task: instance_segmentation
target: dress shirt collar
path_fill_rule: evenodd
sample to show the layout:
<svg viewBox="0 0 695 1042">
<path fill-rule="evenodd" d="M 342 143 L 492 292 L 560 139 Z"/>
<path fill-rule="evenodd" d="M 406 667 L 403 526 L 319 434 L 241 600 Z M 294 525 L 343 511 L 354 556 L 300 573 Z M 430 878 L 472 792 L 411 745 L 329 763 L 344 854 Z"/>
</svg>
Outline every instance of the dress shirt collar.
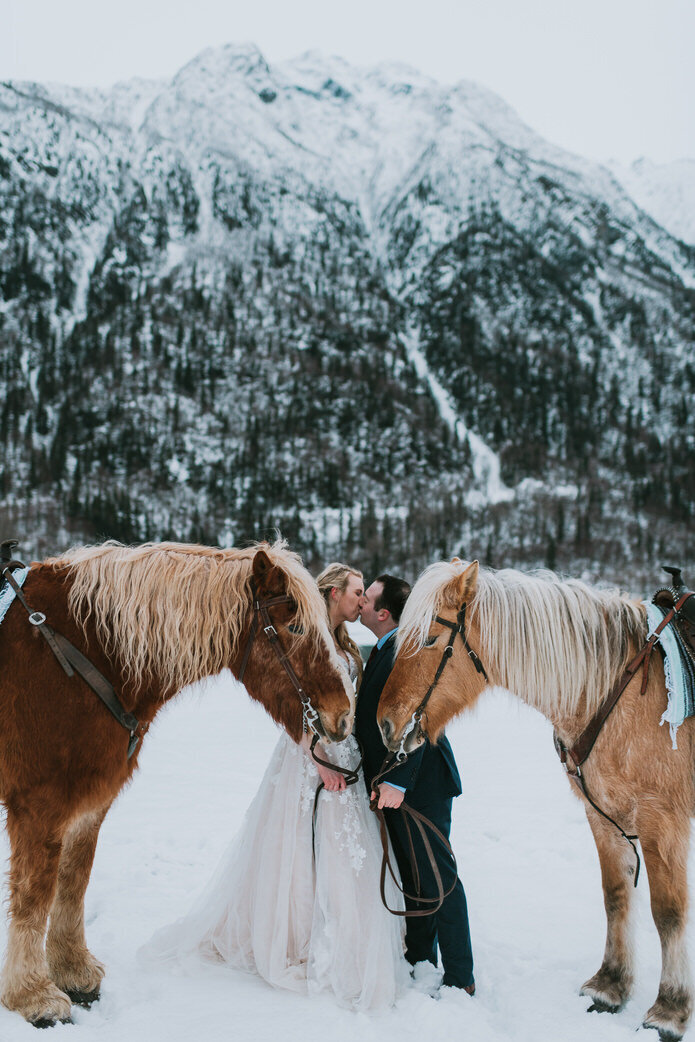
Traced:
<svg viewBox="0 0 695 1042">
<path fill-rule="evenodd" d="M 377 641 L 376 646 L 379 651 L 388 639 L 397 632 L 397 626 L 385 634 Z"/>
</svg>

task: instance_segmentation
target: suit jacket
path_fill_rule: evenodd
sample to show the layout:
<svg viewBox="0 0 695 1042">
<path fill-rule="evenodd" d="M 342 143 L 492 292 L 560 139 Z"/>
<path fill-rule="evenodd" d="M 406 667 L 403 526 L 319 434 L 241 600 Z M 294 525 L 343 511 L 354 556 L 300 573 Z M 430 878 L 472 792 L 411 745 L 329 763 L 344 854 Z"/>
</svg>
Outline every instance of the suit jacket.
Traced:
<svg viewBox="0 0 695 1042">
<path fill-rule="evenodd" d="M 461 781 L 450 744 L 443 734 L 436 746 L 430 744 L 427 740 L 402 763 L 394 766 L 384 778 L 406 789 L 406 800 L 412 807 L 425 806 L 442 799 L 461 795 Z M 358 693 L 355 720 L 355 733 L 363 748 L 364 756 L 363 762 L 365 781 L 370 792 L 372 778 L 377 774 L 387 753 L 376 720 L 376 713 L 382 691 L 393 665 L 396 634 L 393 634 L 377 652 L 366 667 Z"/>
</svg>

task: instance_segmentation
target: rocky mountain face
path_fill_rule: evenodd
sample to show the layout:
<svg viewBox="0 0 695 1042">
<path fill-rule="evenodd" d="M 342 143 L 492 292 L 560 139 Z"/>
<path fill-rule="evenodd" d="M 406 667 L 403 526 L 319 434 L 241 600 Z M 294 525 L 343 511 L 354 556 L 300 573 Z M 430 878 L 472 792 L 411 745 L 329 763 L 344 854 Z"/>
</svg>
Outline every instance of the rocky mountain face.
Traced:
<svg viewBox="0 0 695 1042">
<path fill-rule="evenodd" d="M 339 556 L 373 571 L 387 568 L 413 575 L 428 561 L 457 552 L 496 565 L 545 565 L 615 582 L 655 584 L 661 560 L 695 566 L 691 521 L 695 507 L 694 353 L 695 250 L 638 207 L 612 173 L 543 142 L 497 97 L 469 82 L 448 88 L 397 65 L 363 70 L 313 54 L 271 68 L 253 46 L 206 50 L 168 82 L 130 82 L 104 92 L 22 83 L 0 87 L 0 532 L 21 537 L 25 553 L 42 555 L 78 540 L 167 538 L 236 544 L 281 530 L 313 566 Z"/>
</svg>

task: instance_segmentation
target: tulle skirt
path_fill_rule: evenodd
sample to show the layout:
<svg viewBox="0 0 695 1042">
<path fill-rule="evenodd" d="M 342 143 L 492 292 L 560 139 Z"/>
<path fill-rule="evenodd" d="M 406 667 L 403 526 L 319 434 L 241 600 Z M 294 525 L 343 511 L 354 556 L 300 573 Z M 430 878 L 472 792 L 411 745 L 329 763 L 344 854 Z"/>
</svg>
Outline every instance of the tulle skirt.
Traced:
<svg viewBox="0 0 695 1042">
<path fill-rule="evenodd" d="M 370 810 L 365 786 L 361 781 L 341 793 L 320 793 L 315 836 L 315 858 L 312 853 L 312 811 L 319 778 L 315 765 L 302 748 L 283 733 L 275 749 L 263 779 L 237 834 L 196 907 L 183 919 L 157 932 L 142 952 L 149 960 L 182 962 L 191 957 L 209 959 L 257 974 L 274 986 L 308 994 L 331 992 L 340 1004 L 362 1010 L 390 1007 L 409 981 L 408 966 L 403 956 L 403 918 L 391 916 L 382 905 L 379 888 L 381 850 L 377 821 Z M 343 766 L 354 766 L 360 757 L 354 738 L 327 749 L 328 758 Z M 403 907 L 397 889 L 388 878 L 387 898 L 391 907 Z"/>
</svg>

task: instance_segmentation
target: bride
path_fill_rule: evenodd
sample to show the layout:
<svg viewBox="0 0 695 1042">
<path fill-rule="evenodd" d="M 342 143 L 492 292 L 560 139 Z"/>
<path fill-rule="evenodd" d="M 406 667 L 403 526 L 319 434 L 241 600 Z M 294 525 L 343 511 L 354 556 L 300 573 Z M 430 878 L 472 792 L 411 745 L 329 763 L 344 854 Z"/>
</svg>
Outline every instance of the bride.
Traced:
<svg viewBox="0 0 695 1042">
<path fill-rule="evenodd" d="M 157 932 L 145 948 L 145 956 L 173 962 L 193 956 L 213 960 L 260 975 L 273 986 L 307 994 L 332 993 L 340 1004 L 364 1011 L 391 1006 L 408 981 L 408 966 L 403 957 L 402 919 L 390 915 L 381 903 L 379 887 L 381 852 L 377 822 L 369 807 L 366 787 L 360 783 L 347 787 L 343 775 L 316 764 L 310 755 L 308 734 L 297 744 L 283 731 L 244 822 L 196 907 L 183 919 Z M 356 620 L 365 601 L 362 574 L 342 564 L 333 563 L 316 579 L 326 602 L 337 649 L 354 683 L 358 684 L 363 670 L 359 650 L 348 634 L 345 623 Z M 351 736 L 338 745 L 317 746 L 317 754 L 338 766 L 354 768 L 360 758 L 356 740 Z M 315 856 L 312 852 L 312 812 L 319 779 L 325 784 L 318 800 L 315 833 Z M 401 907 L 399 892 L 387 877 L 389 905 Z"/>
</svg>

